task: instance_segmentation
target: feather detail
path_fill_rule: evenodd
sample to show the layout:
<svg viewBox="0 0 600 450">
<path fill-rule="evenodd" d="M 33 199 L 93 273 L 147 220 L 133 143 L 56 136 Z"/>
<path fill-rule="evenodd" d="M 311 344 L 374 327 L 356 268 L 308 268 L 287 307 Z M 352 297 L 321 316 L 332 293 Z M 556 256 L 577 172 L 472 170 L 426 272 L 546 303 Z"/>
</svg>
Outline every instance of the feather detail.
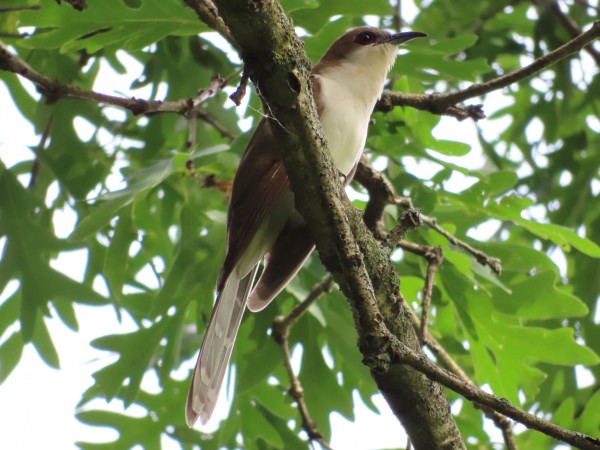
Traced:
<svg viewBox="0 0 600 450">
<path fill-rule="evenodd" d="M 199 417 L 203 424 L 207 423 L 213 413 L 225 374 L 245 308 L 247 298 L 257 270 L 257 266 L 246 276 L 240 280 L 234 270 L 224 283 L 223 289 L 219 294 L 209 322 L 192 377 L 186 405 L 186 421 L 188 426 L 192 427 Z"/>
<path fill-rule="evenodd" d="M 280 235 L 270 251 L 266 256 L 264 264 L 264 269 L 256 285 L 249 296 L 247 304 L 249 311 L 257 312 L 265 308 L 286 286 L 301 268 L 312 252 L 315 246 L 305 225 L 293 226 L 289 224 Z"/>
</svg>

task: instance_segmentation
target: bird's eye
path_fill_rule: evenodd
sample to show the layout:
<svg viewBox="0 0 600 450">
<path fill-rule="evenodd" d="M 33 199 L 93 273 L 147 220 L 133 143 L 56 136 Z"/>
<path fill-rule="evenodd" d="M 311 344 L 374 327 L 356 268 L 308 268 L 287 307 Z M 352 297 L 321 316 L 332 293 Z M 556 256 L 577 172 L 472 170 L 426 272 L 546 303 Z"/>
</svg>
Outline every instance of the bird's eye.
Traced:
<svg viewBox="0 0 600 450">
<path fill-rule="evenodd" d="M 358 34 L 355 40 L 355 42 L 361 45 L 365 45 L 373 43 L 375 40 L 375 36 L 373 33 L 369 32 L 363 32 L 359 34 Z"/>
</svg>

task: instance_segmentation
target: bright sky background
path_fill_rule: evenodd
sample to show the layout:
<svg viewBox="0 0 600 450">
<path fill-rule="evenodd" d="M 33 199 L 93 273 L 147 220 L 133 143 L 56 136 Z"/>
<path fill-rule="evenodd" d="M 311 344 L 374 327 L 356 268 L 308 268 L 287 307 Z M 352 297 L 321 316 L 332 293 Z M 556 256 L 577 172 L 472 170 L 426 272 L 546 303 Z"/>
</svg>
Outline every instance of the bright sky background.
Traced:
<svg viewBox="0 0 600 450">
<path fill-rule="evenodd" d="M 0 386 L 0 449 L 28 450 L 41 448 L 58 449 L 73 449 L 77 440 L 101 442 L 114 439 L 117 433 L 112 430 L 93 428 L 78 422 L 73 415 L 81 393 L 94 382 L 90 374 L 114 360 L 114 356 L 94 349 L 89 345 L 89 341 L 106 334 L 130 332 L 137 328 L 127 317 L 119 324 L 111 307 L 99 307 L 77 306 L 77 315 L 81 330 L 77 333 L 68 330 L 57 318 L 46 319 L 49 329 L 60 355 L 61 370 L 54 370 L 45 365 L 31 345 L 26 347 L 21 361 L 5 383 Z M 405 446 L 406 440 L 405 433 L 379 394 L 373 399 L 383 414 L 375 415 L 355 398 L 357 422 L 351 423 L 336 414 L 332 414 L 333 438 L 331 444 L 333 448 L 376 449 Z M 20 161 L 33 158 L 28 146 L 36 146 L 39 139 L 28 122 L 19 115 L 4 85 L 0 83 L 0 160 L 9 167 Z M 464 167 L 473 168 L 481 166 L 483 156 L 478 143 L 475 127 L 471 121 L 458 122 L 444 117 L 435 131 L 436 137 L 466 142 L 472 145 L 473 151 L 464 158 L 444 158 Z M 118 75 L 107 66 L 103 67 L 94 90 L 110 94 L 134 95 L 139 98 L 148 98 L 148 90 L 129 91 L 132 78 L 142 72 L 142 67 L 132 58 L 121 56 L 131 75 Z M 61 253 L 53 266 L 76 280 L 82 281 L 87 255 L 85 250 Z M 432 164 L 420 163 L 411 158 L 403 158 L 404 168 L 425 180 L 440 169 Z M 68 209 L 56 214 L 55 221 L 58 235 L 65 238 L 74 228 L 76 216 Z M 506 120 L 484 120 L 480 124 L 485 136 L 496 135 L 511 123 Z M 499 92 L 486 97 L 485 110 L 488 115 L 506 105 L 507 98 Z M 460 191 L 473 181 L 457 173 L 446 185 L 447 189 Z M 497 224 L 491 222 L 472 233 L 474 237 L 485 238 L 496 230 Z M 151 392 L 157 390 L 156 378 L 150 373 L 144 380 L 143 387 Z M 541 123 L 528 128 L 528 138 L 534 142 L 541 134 Z M 0 304 L 18 287 L 17 282 L 11 282 L 6 290 L 0 294 Z M 77 125 L 82 135 L 89 136 L 93 130 L 83 120 Z M 564 257 L 559 249 L 553 256 L 564 274 L 565 268 Z M 187 377 L 194 361 L 189 361 L 176 375 L 181 378 Z M 216 416 L 226 415 L 227 403 L 223 400 L 217 410 Z M 104 402 L 97 400 L 88 404 L 86 408 L 104 407 Z M 118 189 L 121 179 L 116 173 L 112 179 L 114 189 Z M 133 406 L 126 411 L 136 415 L 142 413 L 141 408 Z M 100 140 L 106 139 L 105 144 L 110 146 L 111 135 L 100 133 Z M 164 449 L 179 448 L 165 438 Z M 410 7 L 402 13 L 406 19 L 415 11 Z M 122 410 L 120 402 L 113 402 L 109 407 Z M 15 329 L 11 328 L 0 340 L 4 341 Z M 107 295 L 105 287 L 100 284 L 95 288 Z M 31 83 L 25 81 L 24 85 L 34 92 Z M 29 178 L 22 176 L 21 181 L 26 184 Z M 0 238 L 0 251 L 5 241 Z M 114 114 L 123 114 L 115 109 Z"/>
</svg>

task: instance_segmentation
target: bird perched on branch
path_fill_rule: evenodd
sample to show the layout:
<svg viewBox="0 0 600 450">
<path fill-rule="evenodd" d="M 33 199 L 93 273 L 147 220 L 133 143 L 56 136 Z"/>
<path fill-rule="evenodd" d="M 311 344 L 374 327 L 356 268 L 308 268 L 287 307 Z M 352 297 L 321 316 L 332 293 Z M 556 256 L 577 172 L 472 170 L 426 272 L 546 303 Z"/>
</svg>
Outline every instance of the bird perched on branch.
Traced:
<svg viewBox="0 0 600 450">
<path fill-rule="evenodd" d="M 294 207 L 294 196 L 269 121 L 263 117 L 248 144 L 234 179 L 227 221 L 227 254 L 216 284 L 217 298 L 201 347 L 191 383 L 186 406 L 186 420 L 191 428 L 199 418 L 204 425 L 212 415 L 245 308 L 255 311 L 264 309 L 298 272 L 315 247 L 303 218 Z M 419 32 L 390 33 L 374 27 L 359 27 L 347 31 L 334 42 L 311 71 L 311 78 L 314 98 L 323 130 L 333 162 L 347 183 L 351 181 L 364 148 L 371 113 L 382 92 L 387 75 L 395 61 L 398 44 L 427 35 Z M 259 279 L 255 282 L 258 267 L 264 259 L 263 269 Z"/>
</svg>

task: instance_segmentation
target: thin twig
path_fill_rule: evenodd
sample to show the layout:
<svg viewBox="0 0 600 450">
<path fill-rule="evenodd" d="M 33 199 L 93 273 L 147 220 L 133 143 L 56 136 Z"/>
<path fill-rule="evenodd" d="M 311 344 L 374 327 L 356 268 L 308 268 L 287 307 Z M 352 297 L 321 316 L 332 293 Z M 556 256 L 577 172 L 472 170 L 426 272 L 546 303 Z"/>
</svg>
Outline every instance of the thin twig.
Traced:
<svg viewBox="0 0 600 450">
<path fill-rule="evenodd" d="M 451 243 L 471 253 L 476 259 L 479 264 L 487 266 L 500 276 L 502 270 L 501 261 L 498 259 L 487 255 L 483 252 L 473 247 L 467 243 L 457 238 L 451 233 L 445 230 L 437 224 L 437 220 L 434 218 L 426 216 L 422 216 L 422 221 L 437 232 L 445 237 Z"/>
<path fill-rule="evenodd" d="M 0 13 L 8 13 L 27 10 L 38 10 L 42 9 L 40 5 L 31 5 L 27 6 L 22 6 L 4 7 L 0 7 Z"/>
<path fill-rule="evenodd" d="M 444 256 L 442 249 L 438 246 L 434 247 L 429 247 L 430 251 L 425 254 L 428 262 L 428 266 L 423 291 L 421 325 L 418 331 L 419 339 L 422 345 L 424 345 L 427 332 L 429 310 L 432 296 L 433 286 L 435 275 L 443 260 Z"/>
<path fill-rule="evenodd" d="M 68 4 L 74 9 L 78 11 L 82 11 L 86 8 L 87 8 L 86 0 L 56 0 L 56 2 L 60 5 L 62 1 L 63 1 Z"/>
<path fill-rule="evenodd" d="M 298 304 L 287 316 L 277 316 L 274 320 L 272 327 L 272 335 L 274 339 L 279 346 L 282 354 L 284 366 L 288 375 L 290 385 L 289 394 L 296 402 L 302 421 L 302 427 L 308 435 L 311 442 L 316 440 L 324 449 L 332 449 L 318 430 L 308 411 L 307 405 L 304 400 L 303 390 L 300 381 L 294 372 L 291 362 L 291 356 L 289 346 L 289 336 L 291 328 L 316 300 L 318 300 L 324 293 L 329 292 L 333 284 L 333 277 L 329 275 L 313 287 L 306 299 Z"/>
<path fill-rule="evenodd" d="M 196 149 L 197 141 L 197 126 L 198 116 L 195 109 L 188 114 L 188 140 L 187 144 L 188 152 L 190 155 L 194 153 Z"/>
<path fill-rule="evenodd" d="M 402 4 L 401 0 L 396 0 L 393 5 L 394 10 L 393 8 L 394 13 L 393 14 L 393 18 L 394 30 L 398 33 L 400 32 L 404 23 L 402 16 Z"/>
<path fill-rule="evenodd" d="M 551 1 L 550 4 L 550 9 L 557 18 L 560 23 L 573 38 L 581 34 L 581 30 L 577 24 L 569 17 L 562 12 L 559 5 L 557 1 Z M 585 46 L 584 50 L 595 60 L 596 65 L 600 67 L 600 56 L 593 47 L 594 46 Z"/>
<path fill-rule="evenodd" d="M 412 316 L 416 324 L 415 329 L 422 345 L 427 343 L 440 360 L 444 356 L 445 366 L 465 380 L 471 382 L 469 378 L 451 358 L 443 348 L 427 331 L 428 314 L 435 274 L 443 260 L 443 253 L 441 248 L 421 245 L 403 240 L 404 236 L 410 227 L 406 222 L 415 224 L 415 228 L 420 223 L 421 217 L 417 210 L 413 209 L 410 199 L 401 198 L 396 196 L 393 185 L 384 174 L 374 169 L 367 157 L 363 154 L 355 178 L 369 192 L 369 201 L 365 210 L 364 219 L 367 226 L 378 238 L 393 248 L 397 246 L 427 259 L 429 263 L 423 292 L 422 317 L 420 321 L 411 309 Z M 393 230 L 386 236 L 381 225 L 382 217 L 385 206 L 390 203 L 399 204 L 417 216 L 404 215 Z M 511 422 L 507 419 L 489 408 L 485 408 L 486 415 L 491 418 L 502 431 L 508 450 L 515 450 L 516 446 L 512 437 Z"/>
<path fill-rule="evenodd" d="M 32 166 L 31 175 L 30 180 L 28 186 L 29 189 L 33 188 L 36 182 L 39 171 L 40 161 L 40 156 L 45 148 L 47 140 L 49 136 L 53 121 L 53 116 L 51 115 L 47 122 L 46 126 L 43 132 L 39 143 L 35 152 L 36 156 Z"/>
<path fill-rule="evenodd" d="M 220 123 L 213 115 L 205 111 L 201 110 L 196 110 L 196 116 L 203 121 L 210 125 L 223 137 L 233 140 L 236 138 L 236 135 L 227 128 Z"/>
<path fill-rule="evenodd" d="M 407 210 L 415 209 L 411 200 L 397 195 L 392 184 L 384 174 L 376 170 L 367 162 L 361 159 L 355 178 L 373 196 L 369 201 L 366 209 L 372 209 L 368 216 L 367 224 L 372 231 L 376 229 L 376 236 L 383 239 L 383 232 L 379 224 L 381 217 L 375 214 L 382 214 L 388 201 Z M 419 214 L 419 219 L 429 227 L 445 237 L 448 241 L 472 254 L 481 265 L 488 266 L 497 274 L 501 274 L 501 263 L 499 259 L 489 256 L 458 238 L 438 225 L 435 218 Z M 391 232 L 392 236 L 387 235 L 388 245 L 400 245 L 403 238 L 402 229 Z M 425 256 L 416 249 L 412 248 L 418 254 Z M 402 243 L 404 249 L 406 243 Z M 411 251 L 411 247 L 406 249 Z"/>
<path fill-rule="evenodd" d="M 412 208 L 404 211 L 394 228 L 389 232 L 384 242 L 384 244 L 393 249 L 397 246 L 398 242 L 402 241 L 408 232 L 418 228 L 422 223 L 420 210 L 416 208 Z"/>
<path fill-rule="evenodd" d="M 394 189 L 389 179 L 380 172 L 374 169 L 368 157 L 364 153 L 361 157 L 354 179 L 366 189 L 369 195 L 369 199 L 362 217 L 367 227 L 378 239 L 383 240 L 386 234 L 383 229 L 382 223 L 384 210 L 387 205 L 394 203 Z"/>
<path fill-rule="evenodd" d="M 459 106 L 458 103 L 501 89 L 530 77 L 561 60 L 578 51 L 600 36 L 600 22 L 593 23 L 591 28 L 560 47 L 537 59 L 529 65 L 484 83 L 475 84 L 466 89 L 446 94 L 411 94 L 385 91 L 374 109 L 382 112 L 389 111 L 396 106 L 411 106 L 418 109 L 441 115 L 449 115 L 460 119 L 470 117 L 476 120 L 484 117 L 483 111 L 480 105 Z"/>
<path fill-rule="evenodd" d="M 423 334 L 423 342 L 429 349 L 436 358 L 437 362 L 466 382 L 477 387 L 464 371 L 449 354 L 445 349 L 429 331 L 425 330 Z M 512 431 L 512 423 L 509 419 L 491 408 L 475 403 L 475 407 L 482 410 L 488 418 L 490 418 L 501 431 L 504 438 L 507 450 L 516 450 L 517 448 Z M 411 309 L 409 309 L 415 331 L 419 332 L 422 328 L 421 322 L 416 313 Z"/>
<path fill-rule="evenodd" d="M 195 109 L 197 117 L 215 128 L 221 135 L 230 139 L 234 139 L 235 135 L 217 121 L 217 119 L 208 112 L 197 109 L 199 105 L 215 95 L 225 86 L 226 80 L 217 77 L 213 78 L 209 87 L 204 89 L 200 89 L 195 97 L 182 99 L 175 101 L 146 100 L 142 99 L 113 96 L 85 89 L 77 86 L 64 84 L 58 81 L 38 72 L 17 56 L 11 53 L 4 43 L 0 42 L 0 69 L 17 74 L 33 82 L 40 93 L 46 97 L 48 103 L 53 103 L 63 98 L 72 98 L 91 101 L 102 104 L 117 106 L 130 111 L 135 115 L 152 115 L 162 113 L 172 113 L 187 116 Z"/>
<path fill-rule="evenodd" d="M 566 429 L 525 411 L 510 403 L 507 399 L 498 397 L 488 393 L 478 388 L 470 381 L 466 381 L 453 373 L 437 366 L 433 363 L 415 352 L 388 332 L 391 347 L 399 361 L 409 365 L 422 373 L 433 381 L 437 382 L 458 393 L 471 401 L 492 409 L 519 422 L 528 428 L 536 430 L 556 439 L 584 450 L 600 450 L 600 440 L 583 434 Z"/>
<path fill-rule="evenodd" d="M 240 48 L 227 26 L 220 15 L 214 3 L 210 0 L 184 0 L 187 6 L 191 8 L 197 15 L 201 21 L 220 34 L 240 53 Z"/>
<path fill-rule="evenodd" d="M 239 85 L 236 89 L 229 97 L 235 104 L 236 106 L 240 106 L 242 100 L 245 95 L 249 79 L 249 75 L 247 70 L 243 70 Z"/>
<path fill-rule="evenodd" d="M 585 8 L 588 8 L 593 10 L 597 12 L 600 12 L 600 8 L 594 5 L 591 5 L 588 1 L 584 0 L 574 0 L 574 3 Z"/>
<path fill-rule="evenodd" d="M 217 75 L 212 77 L 211 80 L 210 87 L 206 88 L 199 89 L 196 96 L 192 100 L 194 108 L 196 107 L 210 98 L 213 97 L 223 89 L 227 84 L 227 79 L 224 79 Z"/>
</svg>

